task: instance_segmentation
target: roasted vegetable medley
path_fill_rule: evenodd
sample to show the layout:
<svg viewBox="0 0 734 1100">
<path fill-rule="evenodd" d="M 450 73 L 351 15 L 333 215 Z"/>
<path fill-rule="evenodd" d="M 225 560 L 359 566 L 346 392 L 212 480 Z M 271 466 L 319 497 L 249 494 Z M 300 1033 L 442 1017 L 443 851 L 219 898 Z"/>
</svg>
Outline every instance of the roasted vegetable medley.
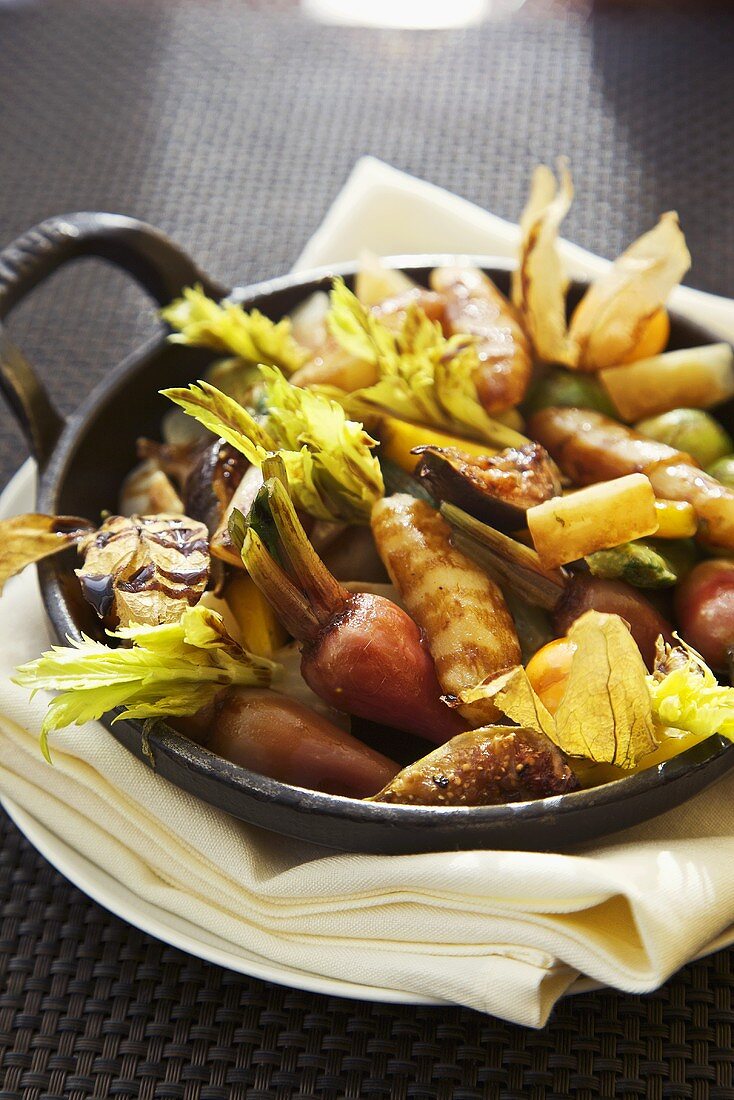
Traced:
<svg viewBox="0 0 734 1100">
<path fill-rule="evenodd" d="M 121 708 L 121 716 L 168 723 L 215 754 L 292 785 L 381 802 L 444 806 L 490 805 L 564 794 L 657 765 L 714 734 L 734 740 L 734 689 L 729 685 L 734 639 L 734 442 L 713 411 L 734 397 L 734 354 L 727 343 L 671 350 L 667 298 L 691 263 L 676 214 L 665 214 L 571 305 L 556 238 L 573 196 L 570 175 L 562 164 L 558 175 L 538 167 L 522 219 L 520 249 L 509 298 L 480 270 L 461 266 L 433 269 L 426 287 L 366 256 L 351 290 L 340 278 L 278 321 L 191 288 L 162 312 L 173 342 L 212 350 L 214 363 L 200 382 L 161 391 L 170 403 L 158 440 L 139 439 L 139 457 L 105 519 L 25 515 L 1 523 L 0 583 L 29 563 L 75 545 L 80 589 L 103 626 L 98 635 L 58 646 L 17 670 L 18 684 L 55 690 L 41 735 L 48 759 L 50 731 Z"/>
</svg>

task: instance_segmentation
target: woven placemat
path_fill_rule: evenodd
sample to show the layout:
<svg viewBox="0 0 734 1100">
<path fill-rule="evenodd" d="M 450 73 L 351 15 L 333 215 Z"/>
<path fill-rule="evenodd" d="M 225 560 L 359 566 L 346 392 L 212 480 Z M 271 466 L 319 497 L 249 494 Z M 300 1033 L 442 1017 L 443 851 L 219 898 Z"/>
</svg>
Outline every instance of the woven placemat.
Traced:
<svg viewBox="0 0 734 1100">
<path fill-rule="evenodd" d="M 689 282 L 723 294 L 734 288 L 734 222 L 729 216 L 734 144 L 734 13 L 725 6 L 623 3 L 567 4 L 530 0 L 514 20 L 465 31 L 421 35 L 321 28 L 305 23 L 291 2 L 83 0 L 15 4 L 1 0 L 0 22 L 0 243 L 50 214 L 76 209 L 108 208 L 141 216 L 170 232 L 219 280 L 239 283 L 287 270 L 360 153 L 369 152 L 516 218 L 533 164 L 565 151 L 572 159 L 579 193 L 566 232 L 580 243 L 610 256 L 669 207 L 678 208 L 696 261 Z M 315 996 L 235 975 L 164 946 L 93 904 L 54 871 L 3 816 L 0 855 L 0 1100 L 103 1097 L 211 1100 L 227 1097 L 543 1097 L 734 1098 L 731 1037 L 732 954 L 727 952 L 686 968 L 660 991 L 642 998 L 601 992 L 564 1001 L 540 1034 L 458 1009 L 384 1006 Z M 148 302 L 121 277 L 97 264 L 83 264 L 72 274 L 59 274 L 14 316 L 11 329 L 65 410 L 155 324 Z M 26 451 L 4 409 L 0 426 L 0 484 L 18 467 Z"/>
<path fill-rule="evenodd" d="M 649 1097 L 723 1100 L 734 1095 L 734 1053 L 731 1040 L 734 957 L 728 951 L 688 967 L 662 989 L 643 998 L 609 993 L 581 995 L 561 1002 L 547 1028 L 538 1033 L 462 1009 L 381 1005 L 309 994 L 234 974 L 167 947 L 109 914 L 64 881 L 4 817 L 0 854 L 0 1076 L 0 1100 L 104 1097 L 203 1100 L 371 1097 L 420 1100 L 478 1100 L 488 1095 L 510 1100 L 549 1098 Z"/>
</svg>

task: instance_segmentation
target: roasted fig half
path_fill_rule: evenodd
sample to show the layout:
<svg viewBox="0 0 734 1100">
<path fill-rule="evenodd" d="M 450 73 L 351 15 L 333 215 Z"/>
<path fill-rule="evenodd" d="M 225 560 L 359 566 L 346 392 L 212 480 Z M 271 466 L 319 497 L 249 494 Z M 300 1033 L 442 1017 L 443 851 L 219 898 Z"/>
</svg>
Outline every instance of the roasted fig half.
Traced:
<svg viewBox="0 0 734 1100">
<path fill-rule="evenodd" d="M 413 450 L 420 458 L 415 473 L 435 499 L 452 503 L 484 522 L 501 530 L 512 531 L 524 526 L 527 509 L 559 494 L 561 490 L 560 474 L 555 464 L 543 447 L 536 443 L 530 442 L 518 448 L 508 448 L 494 455 L 476 457 L 453 447 L 422 446 Z"/>
<path fill-rule="evenodd" d="M 531 729 L 509 726 L 488 726 L 458 735 L 423 758 L 400 771 L 371 801 L 436 806 L 476 806 L 525 801 L 569 792 L 578 788 L 578 781 L 558 749 L 544 734 Z"/>
</svg>

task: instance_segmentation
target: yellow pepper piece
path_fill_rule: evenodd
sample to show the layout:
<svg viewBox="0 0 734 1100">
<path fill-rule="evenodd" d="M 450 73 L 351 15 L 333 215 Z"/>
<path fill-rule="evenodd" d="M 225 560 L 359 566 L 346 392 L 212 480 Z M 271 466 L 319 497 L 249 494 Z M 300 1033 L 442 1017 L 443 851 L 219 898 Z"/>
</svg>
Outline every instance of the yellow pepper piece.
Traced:
<svg viewBox="0 0 734 1100">
<path fill-rule="evenodd" d="M 272 658 L 276 651 L 286 644 L 289 636 L 277 618 L 271 606 L 249 575 L 243 572 L 234 576 L 227 584 L 224 594 L 224 598 L 237 624 L 242 646 L 254 655 Z"/>
<path fill-rule="evenodd" d="M 658 499 L 655 503 L 655 510 L 658 521 L 658 528 L 655 532 L 655 538 L 672 539 L 677 539 L 693 537 L 697 530 L 697 521 L 694 509 L 690 503 L 683 501 L 662 500 Z"/>
<path fill-rule="evenodd" d="M 670 320 L 666 309 L 661 307 L 650 319 L 633 348 L 622 358 L 620 365 L 655 356 L 661 353 L 666 348 L 670 335 Z"/>
<path fill-rule="evenodd" d="M 395 463 L 408 473 L 413 473 L 419 460 L 418 456 L 411 453 L 414 447 L 426 445 L 457 448 L 472 456 L 493 455 L 497 453 L 497 449 L 484 444 L 454 436 L 434 428 L 422 426 L 387 415 L 378 415 L 374 419 L 370 417 L 366 428 L 379 439 L 381 446 L 381 455 Z"/>
</svg>

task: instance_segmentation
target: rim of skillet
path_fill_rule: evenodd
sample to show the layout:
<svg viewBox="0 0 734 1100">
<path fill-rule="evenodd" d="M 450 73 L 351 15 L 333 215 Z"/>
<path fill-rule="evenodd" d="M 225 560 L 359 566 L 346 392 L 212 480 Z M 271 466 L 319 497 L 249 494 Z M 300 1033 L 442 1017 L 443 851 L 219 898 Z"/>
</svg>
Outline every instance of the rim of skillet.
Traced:
<svg viewBox="0 0 734 1100">
<path fill-rule="evenodd" d="M 594 787 L 534 800 L 485 806 L 430 806 L 372 802 L 301 788 L 262 775 L 217 756 L 162 722 L 151 730 L 147 739 L 154 756 L 161 754 L 192 772 L 219 779 L 259 801 L 356 823 L 381 822 L 413 829 L 451 824 L 501 827 L 503 821 L 541 821 L 560 814 L 566 817 L 594 808 L 644 796 L 652 790 L 687 780 L 694 772 L 722 758 L 721 775 L 734 765 L 734 745 L 716 734 L 658 766 Z M 40 511 L 53 511 L 56 492 L 74 459 L 79 430 L 93 414 L 102 397 L 108 399 L 124 387 L 129 374 L 142 357 L 166 340 L 163 332 L 148 339 L 103 377 L 68 419 L 47 464 L 39 474 L 37 506 Z M 275 293 L 303 288 L 304 298 L 325 280 L 337 276 L 354 276 L 361 266 L 356 262 L 330 264 L 235 288 L 225 298 L 267 311 L 267 299 Z M 465 254 L 404 254 L 381 258 L 381 263 L 390 268 L 420 270 L 447 265 L 476 266 L 490 273 L 512 271 L 515 265 L 505 257 Z M 58 639 L 80 638 L 80 632 L 68 610 L 53 558 L 37 563 L 45 609 Z M 720 335 L 677 311 L 668 311 L 672 320 L 684 324 L 700 343 L 722 342 Z M 143 722 L 118 718 L 121 707 L 100 719 L 112 732 L 113 721 L 128 726 L 142 737 Z M 569 289 L 587 286 L 587 280 L 570 280 Z M 438 746 L 428 744 L 428 753 Z"/>
</svg>

